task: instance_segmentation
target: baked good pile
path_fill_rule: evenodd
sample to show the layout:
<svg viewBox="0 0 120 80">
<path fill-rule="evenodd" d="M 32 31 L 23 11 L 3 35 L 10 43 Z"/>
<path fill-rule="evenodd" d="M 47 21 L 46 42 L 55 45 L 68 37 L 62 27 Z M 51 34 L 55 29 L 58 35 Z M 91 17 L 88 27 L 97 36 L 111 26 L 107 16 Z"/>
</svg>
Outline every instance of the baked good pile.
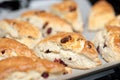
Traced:
<svg viewBox="0 0 120 80">
<path fill-rule="evenodd" d="M 92 69 L 98 66 L 102 65 L 101 59 L 99 56 L 100 54 L 105 61 L 110 62 L 120 60 L 120 16 L 115 16 L 114 10 L 113 9 L 111 5 L 105 1 L 102 0 L 97 2 L 92 8 L 89 16 L 88 23 L 88 28 L 90 31 L 94 31 L 99 30 L 93 42 L 88 40 L 83 36 L 82 32 L 84 32 L 84 28 L 81 14 L 79 10 L 80 10 L 76 2 L 72 0 L 64 0 L 60 3 L 56 3 L 52 5 L 49 12 L 48 11 L 38 10 L 34 10 L 26 11 L 18 17 L 14 19 L 4 19 L 0 21 L 0 80 L 43 80 L 47 79 L 51 76 L 68 75 L 72 73 L 72 69 L 85 70 Z"/>
</svg>

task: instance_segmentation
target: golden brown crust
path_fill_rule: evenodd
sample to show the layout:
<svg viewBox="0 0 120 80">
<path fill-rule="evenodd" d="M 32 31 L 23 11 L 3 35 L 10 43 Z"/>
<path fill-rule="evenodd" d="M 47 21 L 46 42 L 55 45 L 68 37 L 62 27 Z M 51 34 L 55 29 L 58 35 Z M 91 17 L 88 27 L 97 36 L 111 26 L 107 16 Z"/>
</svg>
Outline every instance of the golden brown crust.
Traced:
<svg viewBox="0 0 120 80">
<path fill-rule="evenodd" d="M 0 37 L 5 37 L 14 39 L 26 45 L 30 48 L 32 48 L 42 39 L 42 35 L 39 29 L 31 24 L 25 21 L 13 19 L 4 19 L 6 20 L 1 20 L 0 23 L 1 27 L 0 25 L 0 32 L 1 30 L 0 35 L 1 33 Z"/>
<path fill-rule="evenodd" d="M 33 70 L 41 73 L 45 72 L 52 73 L 64 73 L 65 71 L 65 67 L 63 65 L 53 62 L 51 62 L 47 60 L 43 59 L 39 59 L 39 58 L 34 61 L 30 58 L 22 56 L 20 57 L 13 57 L 5 59 L 0 61 L 0 80 L 6 77 L 10 74 L 14 72 L 20 71 L 21 72 L 25 72 Z"/>
<path fill-rule="evenodd" d="M 14 20 L 7 19 L 3 20 L 8 23 L 8 24 L 16 29 L 17 29 L 18 33 L 19 33 L 19 37 L 25 36 L 28 37 L 29 36 L 33 38 L 38 38 L 40 35 L 39 36 L 40 32 L 39 34 L 39 29 L 35 27 L 27 22 L 18 20 Z"/>
<path fill-rule="evenodd" d="M 83 24 L 81 18 L 81 14 L 80 13 L 76 2 L 72 0 L 68 0 L 64 1 L 60 3 L 53 4 L 51 7 L 51 12 L 59 16 L 65 20 L 72 25 L 74 30 L 77 31 L 81 31 L 79 32 L 83 31 L 83 27 L 82 29 Z"/>
<path fill-rule="evenodd" d="M 47 37 L 47 36 L 55 34 L 59 32 L 73 32 L 71 25 L 66 22 L 66 21 L 55 15 L 53 15 L 53 14 L 48 12 L 35 10 L 30 10 L 32 11 L 27 11 L 23 13 L 21 17 L 19 19 L 25 20 L 26 21 L 36 26 L 41 29 L 43 37 Z"/>
<path fill-rule="evenodd" d="M 12 39 L 6 38 L 0 38 L 0 56 L 12 57 L 13 56 L 25 56 L 29 57 L 33 59 L 37 58 L 37 57 L 33 51 L 23 44 L 20 43 Z"/>
<path fill-rule="evenodd" d="M 66 50 L 70 50 L 79 54 L 80 56 L 82 54 L 86 56 L 92 60 L 95 61 L 93 60 L 97 61 L 94 59 L 98 58 L 98 54 L 94 46 L 91 42 L 86 40 L 81 34 L 75 33 L 66 32 L 62 32 L 57 34 L 52 36 L 51 36 L 40 41 L 40 43 L 45 43 L 49 41 L 54 42 L 62 46 L 62 48 Z M 101 64 L 100 60 L 99 59 L 97 60 L 99 65 Z"/>
<path fill-rule="evenodd" d="M 49 41 L 57 42 L 61 44 L 63 46 L 65 47 L 63 48 L 68 48 L 75 51 L 79 49 L 77 48 L 81 48 L 81 45 L 78 43 L 81 41 L 85 41 L 85 39 L 81 34 L 68 32 L 61 32 L 57 34 L 46 38 L 45 39 L 40 41 L 42 43 Z M 74 42 L 75 42 L 75 43 L 74 44 Z"/>
<path fill-rule="evenodd" d="M 67 26 L 69 25 L 62 19 L 57 16 L 54 15 L 50 13 L 44 11 L 32 10 L 30 11 L 24 12 L 22 15 L 22 17 L 33 16 L 35 16 L 43 20 L 44 21 L 48 22 L 48 23 L 57 25 L 57 24 L 61 25 L 61 27 L 64 27 L 64 25 L 68 25 Z M 71 27 L 71 26 L 70 25 L 70 27 Z M 63 25 L 63 26 L 62 26 L 62 25 Z"/>
<path fill-rule="evenodd" d="M 97 30 L 102 29 L 105 25 L 107 23 L 112 19 L 115 17 L 114 9 L 113 9 L 112 5 L 111 5 L 104 0 L 101 0 L 99 1 L 92 7 L 89 18 L 89 28 L 88 26 L 89 30 Z"/>
<path fill-rule="evenodd" d="M 71 11 L 71 8 L 76 10 L 77 9 L 77 5 L 74 1 L 70 0 L 65 0 L 67 1 L 60 2 L 62 3 L 54 4 L 52 7 L 56 8 L 61 11 L 63 12 L 67 12 Z"/>
</svg>

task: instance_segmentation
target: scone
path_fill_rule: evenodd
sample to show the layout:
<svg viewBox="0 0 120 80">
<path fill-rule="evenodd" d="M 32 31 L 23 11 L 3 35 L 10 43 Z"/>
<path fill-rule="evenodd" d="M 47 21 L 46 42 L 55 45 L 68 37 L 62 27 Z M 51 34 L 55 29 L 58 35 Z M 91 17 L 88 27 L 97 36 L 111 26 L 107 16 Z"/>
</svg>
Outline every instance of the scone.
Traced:
<svg viewBox="0 0 120 80">
<path fill-rule="evenodd" d="M 15 56 L 25 56 L 29 57 L 33 59 L 36 59 L 37 57 L 33 51 L 23 44 L 22 44 L 15 40 L 7 38 L 0 38 L 0 60 L 10 57 Z"/>
<path fill-rule="evenodd" d="M 109 26 L 116 26 L 120 27 L 120 15 L 117 16 L 113 19 L 109 21 L 106 25 Z"/>
<path fill-rule="evenodd" d="M 109 2 L 108 4 L 107 1 L 103 0 L 101 0 L 96 3 L 94 4 L 96 5 L 93 5 L 92 9 L 91 9 L 88 22 L 88 29 L 92 31 L 99 30 L 105 27 L 105 24 L 115 17 L 115 13 L 113 8 L 111 4 L 110 6 Z"/>
<path fill-rule="evenodd" d="M 98 51 L 107 62 L 111 62 L 120 60 L 120 27 L 112 26 L 106 26 L 104 30 L 102 30 L 96 34 L 96 36 L 93 42 L 94 42 L 95 45 Z"/>
<path fill-rule="evenodd" d="M 42 39 L 42 35 L 38 28 L 32 25 L 25 21 L 16 20 L 4 19 L 6 20 L 1 20 L 0 23 L 0 37 L 6 37 L 14 39 L 26 45 L 30 48 L 33 48 L 37 43 L 38 42 Z"/>
<path fill-rule="evenodd" d="M 101 62 L 98 57 L 98 54 L 94 46 L 91 42 L 86 40 L 83 36 L 77 33 L 65 32 L 61 32 L 54 35 L 50 36 L 42 40 L 36 45 L 34 49 L 37 54 L 36 55 L 43 59 L 47 59 L 51 61 L 58 62 L 65 65 L 66 66 L 74 68 L 83 69 L 87 69 L 95 67 L 101 64 Z"/>
<path fill-rule="evenodd" d="M 42 33 L 43 36 L 46 37 L 50 35 L 57 34 L 55 33 L 62 32 L 72 32 L 72 28 L 71 25 L 70 25 L 65 21 L 57 16 L 54 15 L 48 12 L 43 11 L 39 11 L 35 10 L 37 11 L 28 11 L 24 12 L 20 18 L 18 18 L 26 21 L 27 21 L 32 24 L 36 26 L 41 29 Z"/>
<path fill-rule="evenodd" d="M 20 57 L 13 57 L 5 59 L 0 61 L 0 80 L 45 80 L 49 78 L 49 76 L 55 75 L 59 75 L 64 74 L 65 71 L 66 73 L 65 67 L 63 65 L 53 62 L 43 59 L 39 59 L 39 58 L 34 61 L 30 58 L 21 56 L 22 57 L 18 56 Z"/>
<path fill-rule="evenodd" d="M 51 13 L 52 13 L 59 16 L 65 20 L 70 24 L 71 24 L 74 31 L 81 32 L 83 31 L 83 24 L 81 14 L 79 10 L 78 6 L 76 2 L 72 0 L 64 0 L 63 2 L 54 4 L 51 6 Z"/>
</svg>

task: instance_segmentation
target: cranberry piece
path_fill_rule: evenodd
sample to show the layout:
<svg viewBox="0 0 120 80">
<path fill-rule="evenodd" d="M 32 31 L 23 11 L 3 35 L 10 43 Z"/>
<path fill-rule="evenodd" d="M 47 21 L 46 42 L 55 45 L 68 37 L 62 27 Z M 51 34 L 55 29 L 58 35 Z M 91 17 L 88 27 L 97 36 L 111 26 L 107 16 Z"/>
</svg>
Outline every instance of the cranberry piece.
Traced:
<svg viewBox="0 0 120 80">
<path fill-rule="evenodd" d="M 72 60 L 71 56 L 68 60 Z"/>
<path fill-rule="evenodd" d="M 4 54 L 5 52 L 5 50 L 2 50 L 1 53 Z"/>
<path fill-rule="evenodd" d="M 57 62 L 64 65 L 65 66 L 67 66 L 67 64 L 66 64 L 60 59 L 55 59 L 54 62 Z"/>
<path fill-rule="evenodd" d="M 54 62 L 60 62 L 58 61 L 60 60 L 55 58 Z"/>
<path fill-rule="evenodd" d="M 107 47 L 106 43 L 105 42 L 103 48 Z"/>
<path fill-rule="evenodd" d="M 65 43 L 72 39 L 73 38 L 69 35 L 67 36 L 62 39 L 61 38 L 61 43 Z"/>
<path fill-rule="evenodd" d="M 48 28 L 47 33 L 48 34 L 50 34 L 52 32 L 52 28 Z"/>
<path fill-rule="evenodd" d="M 64 65 L 65 66 L 67 66 L 67 64 L 65 64 L 60 58 L 60 63 Z"/>
<path fill-rule="evenodd" d="M 49 49 L 44 52 L 46 53 L 51 53 L 51 51 L 49 51 Z"/>
<path fill-rule="evenodd" d="M 48 78 L 49 76 L 48 72 L 43 72 L 41 76 L 44 78 Z"/>
<path fill-rule="evenodd" d="M 99 54 L 100 52 L 99 46 L 98 45 L 97 50 Z"/>
</svg>

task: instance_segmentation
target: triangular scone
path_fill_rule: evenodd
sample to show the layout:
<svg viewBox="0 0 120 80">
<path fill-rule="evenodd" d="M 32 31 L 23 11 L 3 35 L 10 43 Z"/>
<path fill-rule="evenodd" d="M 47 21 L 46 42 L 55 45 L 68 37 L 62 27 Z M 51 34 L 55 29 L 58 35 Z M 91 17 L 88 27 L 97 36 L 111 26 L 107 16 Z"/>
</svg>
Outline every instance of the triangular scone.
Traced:
<svg viewBox="0 0 120 80">
<path fill-rule="evenodd" d="M 60 75 L 66 73 L 65 67 L 63 65 L 53 62 L 43 59 L 39 59 L 39 58 L 33 61 L 32 59 L 27 57 L 21 56 L 22 57 L 18 56 L 20 57 L 16 56 L 18 57 L 13 57 L 5 59 L 0 61 L 0 80 L 45 80 L 49 78 L 49 76 L 55 75 L 54 76 L 59 74 Z"/>
<path fill-rule="evenodd" d="M 10 57 L 15 56 L 24 56 L 32 58 L 32 59 L 36 59 L 37 57 L 33 51 L 23 44 L 20 43 L 15 40 L 8 38 L 0 38 L 0 60 Z"/>
<path fill-rule="evenodd" d="M 96 36 L 94 40 L 94 43 L 98 51 L 107 62 L 109 62 L 120 61 L 120 27 L 114 26 L 106 26 L 104 30 L 102 30 L 96 34 Z"/>
<path fill-rule="evenodd" d="M 59 16 L 65 20 L 70 24 L 72 25 L 74 31 L 81 32 L 83 31 L 83 24 L 81 14 L 78 7 L 77 3 L 72 0 L 66 0 L 60 3 L 53 4 L 51 7 L 51 13 L 55 14 Z"/>
<path fill-rule="evenodd" d="M 30 48 L 33 48 L 37 43 L 38 42 L 42 39 L 42 34 L 40 30 L 36 27 L 29 23 L 25 21 L 18 20 L 12 19 L 4 19 L 6 20 L 1 20 L 0 23 L 0 37 L 6 37 L 14 39 L 26 45 Z"/>
<path fill-rule="evenodd" d="M 88 25 L 88 29 L 92 31 L 98 30 L 104 28 L 105 24 L 109 21 L 115 17 L 114 9 L 113 9 L 112 5 L 111 5 L 107 2 L 105 0 L 102 0 L 98 1 L 96 4 L 95 2 L 95 6 L 94 4 L 90 12 L 89 18 L 88 22 L 89 20 Z"/>
<path fill-rule="evenodd" d="M 39 11 L 35 10 L 36 11 L 30 11 L 24 12 L 20 18 L 18 18 L 26 21 L 32 24 L 41 29 L 42 33 L 43 36 L 46 37 L 50 35 L 57 34 L 55 33 L 62 32 L 73 32 L 72 29 L 71 25 L 70 25 L 65 21 L 57 16 L 52 14 L 48 12 L 43 11 Z"/>
<path fill-rule="evenodd" d="M 120 27 L 120 15 L 117 16 L 113 19 L 109 21 L 106 25 L 109 26 L 115 26 Z"/>
<path fill-rule="evenodd" d="M 83 69 L 87 69 L 95 67 L 101 64 L 101 62 L 98 57 L 98 54 L 94 46 L 91 42 L 86 40 L 83 36 L 77 33 L 63 32 L 61 33 L 57 33 L 56 35 L 50 36 L 42 40 L 37 44 L 39 45 L 36 45 L 35 49 L 34 49 L 37 54 L 35 55 L 37 55 L 42 58 L 43 58 L 56 62 L 60 62 L 60 63 L 73 68 Z"/>
</svg>

